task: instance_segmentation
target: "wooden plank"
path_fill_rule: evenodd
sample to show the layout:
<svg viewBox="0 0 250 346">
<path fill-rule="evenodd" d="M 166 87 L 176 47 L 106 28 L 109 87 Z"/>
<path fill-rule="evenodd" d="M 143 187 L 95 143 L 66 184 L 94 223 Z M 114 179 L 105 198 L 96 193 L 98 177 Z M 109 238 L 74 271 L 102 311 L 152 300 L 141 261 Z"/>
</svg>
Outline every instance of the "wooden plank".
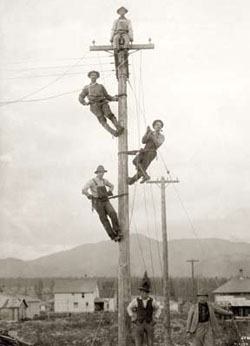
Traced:
<svg viewBox="0 0 250 346">
<path fill-rule="evenodd" d="M 113 46 L 111 45 L 93 45 L 89 47 L 90 49 L 90 51 L 110 51 L 114 50 Z M 150 44 L 152 43 L 148 44 L 132 44 L 129 49 L 132 50 L 154 49 L 154 44 Z"/>
</svg>

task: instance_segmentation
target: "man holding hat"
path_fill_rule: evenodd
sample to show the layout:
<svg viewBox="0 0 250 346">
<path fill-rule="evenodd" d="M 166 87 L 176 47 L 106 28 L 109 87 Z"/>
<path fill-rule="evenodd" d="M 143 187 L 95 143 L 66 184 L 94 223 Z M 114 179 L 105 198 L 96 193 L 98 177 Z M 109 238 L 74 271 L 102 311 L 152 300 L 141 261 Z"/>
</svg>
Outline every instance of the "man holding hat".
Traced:
<svg viewBox="0 0 250 346">
<path fill-rule="evenodd" d="M 161 134 L 161 131 L 164 125 L 161 120 L 155 120 L 152 125 L 154 131 L 151 130 L 149 125 L 145 134 L 142 139 L 142 143 L 146 146 L 142 149 L 141 149 L 134 159 L 132 163 L 136 166 L 137 172 L 133 177 L 128 177 L 128 184 L 131 185 L 142 177 L 143 177 L 141 183 L 143 183 L 151 178 L 146 172 L 147 169 L 152 161 L 154 160 L 157 155 L 157 150 L 163 143 L 165 139 L 164 135 Z"/>
<path fill-rule="evenodd" d="M 141 286 L 139 287 L 140 295 L 131 301 L 127 308 L 127 311 L 132 321 L 135 325 L 135 342 L 136 346 L 143 346 L 144 342 L 144 335 L 146 339 L 147 346 L 153 346 L 153 338 L 154 326 L 159 317 L 161 313 L 161 308 L 160 303 L 153 298 L 148 295 L 151 290 L 151 284 L 146 271 L 145 273 L 142 282 Z"/>
<path fill-rule="evenodd" d="M 208 296 L 207 292 L 203 290 L 197 294 L 198 302 L 191 307 L 189 311 L 187 323 L 186 332 L 194 335 L 194 346 L 214 346 L 214 336 L 218 331 L 218 325 L 215 314 L 232 316 L 234 314 L 230 311 L 228 311 L 213 305 L 211 303 L 207 302 Z"/>
<path fill-rule="evenodd" d="M 97 71 L 89 71 L 88 76 L 91 80 L 90 84 L 84 87 L 79 97 L 79 102 L 83 105 L 90 105 L 90 111 L 96 116 L 98 120 L 105 129 L 114 136 L 117 137 L 125 130 L 118 122 L 115 116 L 112 112 L 109 106 L 108 101 L 118 101 L 118 96 L 113 97 L 108 94 L 105 88 L 102 84 L 99 84 L 95 81 L 100 77 L 100 73 Z M 111 128 L 107 122 L 107 118 L 112 122 L 116 129 Z M 84 101 L 87 96 L 88 102 Z"/>
<path fill-rule="evenodd" d="M 107 172 L 103 166 L 99 165 L 95 171 L 96 177 L 87 182 L 83 188 L 82 193 L 87 196 L 88 199 L 92 200 L 92 205 L 93 209 L 95 209 L 99 216 L 101 222 L 110 238 L 115 241 L 120 241 L 122 237 L 118 220 L 117 214 L 110 202 L 109 203 L 108 197 L 113 195 L 113 191 L 114 187 L 108 180 L 103 178 L 105 172 Z M 108 216 L 111 219 L 112 227 L 108 218 Z M 90 189 L 91 193 L 88 193 Z M 106 188 L 107 185 L 108 191 Z"/>
</svg>

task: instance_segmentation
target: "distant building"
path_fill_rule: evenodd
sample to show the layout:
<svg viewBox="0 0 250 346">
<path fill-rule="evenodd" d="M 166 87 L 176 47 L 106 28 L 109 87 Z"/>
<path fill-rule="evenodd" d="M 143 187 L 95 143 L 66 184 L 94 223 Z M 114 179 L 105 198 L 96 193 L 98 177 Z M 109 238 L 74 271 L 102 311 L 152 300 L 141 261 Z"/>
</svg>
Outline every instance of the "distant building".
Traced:
<svg viewBox="0 0 250 346">
<path fill-rule="evenodd" d="M 99 310 L 107 311 L 111 311 L 113 312 L 117 310 L 117 293 L 116 286 L 113 280 L 107 282 L 99 281 L 98 283 L 99 293 L 99 297 L 95 298 L 95 311 L 101 311 Z"/>
<path fill-rule="evenodd" d="M 54 291 L 54 311 L 57 313 L 68 313 L 91 312 L 95 312 L 95 299 L 99 297 L 99 291 L 96 279 L 90 278 L 85 278 L 83 279 L 67 279 L 57 280 L 55 284 Z"/>
<path fill-rule="evenodd" d="M 250 317 L 250 278 L 243 275 L 243 270 L 240 270 L 239 275 L 233 278 L 223 285 L 213 291 L 214 297 L 215 302 L 223 306 L 231 306 L 233 311 L 236 316 Z"/>
<path fill-rule="evenodd" d="M 20 295 L 14 295 L 17 297 L 24 300 L 27 304 L 26 314 L 26 318 L 31 319 L 32 319 L 35 317 L 41 316 L 40 315 L 42 301 L 37 298 L 32 297 L 28 296 Z"/>
<path fill-rule="evenodd" d="M 26 313 L 28 305 L 24 299 L 5 294 L 6 293 L 0 293 L 0 320 L 13 321 L 19 321 L 24 319 L 27 317 Z"/>
</svg>

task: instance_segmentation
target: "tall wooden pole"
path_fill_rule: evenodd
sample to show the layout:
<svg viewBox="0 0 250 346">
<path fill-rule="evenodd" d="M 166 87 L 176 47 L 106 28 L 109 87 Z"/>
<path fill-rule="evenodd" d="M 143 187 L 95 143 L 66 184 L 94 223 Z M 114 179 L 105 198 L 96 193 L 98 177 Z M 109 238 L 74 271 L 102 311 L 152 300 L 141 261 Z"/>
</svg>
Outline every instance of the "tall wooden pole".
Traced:
<svg viewBox="0 0 250 346">
<path fill-rule="evenodd" d="M 185 261 L 191 263 L 191 268 L 192 284 L 192 301 L 195 301 L 196 293 L 197 293 L 196 291 L 195 282 L 194 269 L 194 265 L 197 261 L 198 262 L 200 261 L 195 259 L 189 259 L 191 260 L 187 260 Z"/>
<path fill-rule="evenodd" d="M 154 183 L 159 184 L 160 182 L 161 188 L 161 213 L 162 231 L 163 253 L 163 283 L 164 305 L 164 312 L 165 346 L 173 346 L 171 335 L 171 330 L 170 307 L 170 293 L 169 295 L 170 290 L 168 270 L 168 243 L 167 232 L 166 209 L 166 203 L 165 188 L 166 184 L 173 183 L 178 183 L 178 180 L 166 180 L 163 176 L 159 182 L 159 180 L 155 181 L 149 181 L 146 183 Z"/>
<path fill-rule="evenodd" d="M 118 200 L 118 213 L 119 221 L 123 237 L 119 244 L 119 260 L 118 283 L 119 288 L 118 293 L 119 304 L 118 307 L 118 342 L 119 346 L 128 346 L 131 344 L 129 340 L 131 335 L 130 330 L 130 320 L 126 310 L 130 300 L 131 294 L 130 271 L 130 252 L 129 229 L 129 203 L 127 179 L 128 175 L 128 157 L 126 153 L 128 149 L 127 122 L 127 71 L 125 61 L 124 51 L 120 51 L 118 56 L 119 60 L 118 73 L 118 94 L 123 96 L 119 97 L 118 112 L 118 119 L 120 123 L 125 129 L 122 135 L 119 136 L 118 141 L 118 194 L 128 193 Z"/>
<path fill-rule="evenodd" d="M 118 111 L 118 120 L 125 129 L 122 135 L 119 136 L 118 141 L 118 195 L 124 195 L 118 199 L 118 216 L 123 238 L 119 243 L 119 260 L 118 283 L 118 346 L 131 346 L 131 334 L 130 319 L 126 310 L 131 298 L 130 265 L 130 253 L 129 230 L 129 203 L 127 179 L 128 175 L 128 158 L 127 153 L 128 149 L 127 112 L 127 70 L 124 52 L 122 49 L 118 54 L 119 61 L 118 70 L 118 92 L 119 96 Z M 94 45 L 90 47 L 90 51 L 105 51 L 109 52 L 114 50 L 113 46 L 108 45 L 96 46 Z M 130 50 L 153 49 L 155 45 L 151 44 L 144 44 L 130 45 Z"/>
</svg>

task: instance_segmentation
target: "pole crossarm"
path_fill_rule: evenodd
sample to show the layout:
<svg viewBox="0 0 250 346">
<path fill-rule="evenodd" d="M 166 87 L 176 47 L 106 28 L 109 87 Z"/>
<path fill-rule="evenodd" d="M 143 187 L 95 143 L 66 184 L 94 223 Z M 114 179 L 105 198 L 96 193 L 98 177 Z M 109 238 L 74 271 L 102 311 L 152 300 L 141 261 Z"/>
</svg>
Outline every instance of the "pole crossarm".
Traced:
<svg viewBox="0 0 250 346">
<path fill-rule="evenodd" d="M 165 179 L 163 180 L 150 180 L 145 183 L 150 184 L 160 184 L 162 183 L 167 184 L 174 183 L 178 183 L 180 182 L 179 179 Z"/>
<path fill-rule="evenodd" d="M 90 51 L 113 51 L 114 49 L 115 48 L 111 45 L 93 45 L 89 47 Z M 150 44 L 152 43 L 148 44 L 131 44 L 129 48 L 129 50 L 133 50 L 154 49 L 154 44 Z"/>
</svg>

